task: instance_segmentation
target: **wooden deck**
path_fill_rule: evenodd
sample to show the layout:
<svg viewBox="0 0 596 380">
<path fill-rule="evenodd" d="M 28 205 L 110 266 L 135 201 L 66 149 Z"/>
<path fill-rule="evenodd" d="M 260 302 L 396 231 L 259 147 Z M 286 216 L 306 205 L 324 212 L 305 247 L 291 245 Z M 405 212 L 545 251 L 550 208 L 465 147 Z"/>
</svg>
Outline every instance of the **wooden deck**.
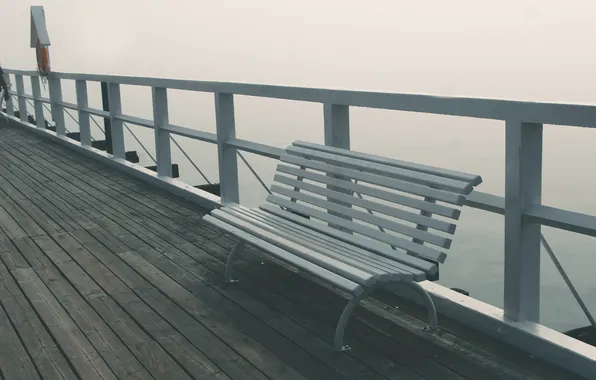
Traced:
<svg viewBox="0 0 596 380">
<path fill-rule="evenodd" d="M 579 379 L 569 374 L 440 316 L 441 329 L 430 333 L 421 331 L 420 310 L 405 301 L 395 308 L 396 297 L 382 293 L 359 308 L 347 330 L 347 342 L 354 348 L 346 353 L 333 353 L 331 344 L 334 326 L 346 301 L 340 294 L 307 280 L 292 271 L 269 262 L 262 262 L 251 248 L 236 265 L 239 283 L 229 286 L 222 284 L 224 260 L 235 240 L 200 221 L 206 210 L 135 180 L 21 128 L 0 126 L 0 377 L 4 379 L 257 379 L 454 379 Z"/>
</svg>

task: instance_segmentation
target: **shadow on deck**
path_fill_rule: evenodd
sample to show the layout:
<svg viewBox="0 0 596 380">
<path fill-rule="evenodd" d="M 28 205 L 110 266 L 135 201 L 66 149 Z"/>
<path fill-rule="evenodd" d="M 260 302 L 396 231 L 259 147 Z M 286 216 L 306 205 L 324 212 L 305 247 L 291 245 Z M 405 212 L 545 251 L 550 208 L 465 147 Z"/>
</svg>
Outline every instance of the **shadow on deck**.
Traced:
<svg viewBox="0 0 596 380">
<path fill-rule="evenodd" d="M 205 210 L 34 135 L 24 129 L 1 126 L 0 135 L 0 367 L 2 379 L 99 379 L 412 379 L 574 379 L 578 378 L 440 316 L 441 329 L 431 333 L 420 331 L 424 323 L 415 317 L 425 313 L 404 301 L 396 310 L 396 296 L 381 293 L 361 306 L 348 326 L 346 340 L 354 349 L 346 353 L 333 353 L 331 343 L 336 322 L 346 301 L 340 294 L 307 280 L 288 269 L 269 262 L 262 262 L 250 247 L 236 266 L 240 282 L 229 287 L 222 283 L 225 258 L 235 240 L 201 221 Z"/>
</svg>

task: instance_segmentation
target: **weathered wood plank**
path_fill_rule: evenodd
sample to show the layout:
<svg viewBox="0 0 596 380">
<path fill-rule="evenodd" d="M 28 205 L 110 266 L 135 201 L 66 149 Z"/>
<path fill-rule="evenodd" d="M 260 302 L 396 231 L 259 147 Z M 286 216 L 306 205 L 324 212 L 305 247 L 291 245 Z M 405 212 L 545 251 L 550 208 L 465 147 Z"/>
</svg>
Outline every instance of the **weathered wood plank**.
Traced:
<svg viewBox="0 0 596 380">
<path fill-rule="evenodd" d="M 57 300 L 32 269 L 15 269 L 14 275 L 20 286 L 30 300 L 35 310 L 39 313 L 54 336 L 68 357 L 80 376 L 91 379 L 116 379 L 115 375 L 84 335 Z"/>
</svg>

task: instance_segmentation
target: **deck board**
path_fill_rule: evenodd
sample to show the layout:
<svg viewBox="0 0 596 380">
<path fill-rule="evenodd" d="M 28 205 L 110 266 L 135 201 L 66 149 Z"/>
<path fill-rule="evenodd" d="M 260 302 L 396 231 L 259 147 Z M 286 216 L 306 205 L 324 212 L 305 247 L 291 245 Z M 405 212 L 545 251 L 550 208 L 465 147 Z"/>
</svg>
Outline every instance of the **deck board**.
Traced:
<svg viewBox="0 0 596 380">
<path fill-rule="evenodd" d="M 132 178 L 20 128 L 0 126 L 0 341 L 15 349 L 4 351 L 0 363 L 1 378 L 170 379 L 455 379 L 577 379 L 559 369 L 540 371 L 536 363 L 497 356 L 474 343 L 441 329 L 430 334 L 419 331 L 424 322 L 389 305 L 382 297 L 365 302 L 349 325 L 346 340 L 354 349 L 342 354 L 331 351 L 334 326 L 346 300 L 342 293 L 308 280 L 290 269 L 261 259 L 255 247 L 247 247 L 236 267 L 241 282 L 234 286 L 224 285 L 222 273 L 227 253 L 235 243 L 235 238 L 201 221 L 204 209 Z"/>
</svg>

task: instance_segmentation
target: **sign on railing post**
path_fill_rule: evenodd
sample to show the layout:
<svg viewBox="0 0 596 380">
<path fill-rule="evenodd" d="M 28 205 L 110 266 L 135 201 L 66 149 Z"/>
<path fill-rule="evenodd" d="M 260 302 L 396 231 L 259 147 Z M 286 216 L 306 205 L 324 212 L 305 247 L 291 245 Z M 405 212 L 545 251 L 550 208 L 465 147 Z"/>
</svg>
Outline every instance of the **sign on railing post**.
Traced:
<svg viewBox="0 0 596 380">
<path fill-rule="evenodd" d="M 24 122 L 28 122 L 28 117 L 26 99 L 24 96 L 25 95 L 24 88 L 24 80 L 22 75 L 18 74 L 15 77 L 17 91 L 19 110 L 20 120 Z"/>
<path fill-rule="evenodd" d="M 124 159 L 125 157 L 125 150 L 123 126 L 123 122 L 115 117 L 121 116 L 121 104 L 120 85 L 117 83 L 108 83 L 108 93 L 110 108 L 109 112 L 110 116 L 111 134 L 113 156 Z"/>
<path fill-rule="evenodd" d="M 504 317 L 519 321 L 529 320 L 539 323 L 540 305 L 540 224 L 524 221 L 524 212 L 530 204 L 541 204 L 542 168 L 542 151 L 543 129 L 542 124 L 527 123 L 516 121 L 506 121 L 506 174 L 505 197 L 505 236 L 504 259 Z"/>
<path fill-rule="evenodd" d="M 86 146 L 90 146 L 92 143 L 90 125 L 90 117 L 89 113 L 84 110 L 88 109 L 88 98 L 86 80 L 76 80 L 75 84 L 76 86 L 77 105 L 78 111 L 78 118 L 80 130 L 80 143 Z"/>
<path fill-rule="evenodd" d="M 52 118 L 55 123 L 56 129 L 56 134 L 60 136 L 65 136 L 66 132 L 64 113 L 64 110 L 62 104 L 62 99 L 61 82 L 59 78 L 54 77 L 50 77 L 49 82 L 50 101 L 51 105 Z"/>
<path fill-rule="evenodd" d="M 238 169 L 236 148 L 226 143 L 228 140 L 235 138 L 235 127 L 234 104 L 233 94 L 215 92 L 216 121 L 219 171 L 220 183 L 220 194 L 222 203 L 239 203 L 239 198 Z"/>
<path fill-rule="evenodd" d="M 42 97 L 40 84 L 40 80 L 39 76 L 33 75 L 30 77 L 31 81 L 33 99 L 35 111 L 36 126 L 41 129 L 45 128 L 45 118 L 43 110 L 43 104 L 41 99 Z"/>
<path fill-rule="evenodd" d="M 170 142 L 170 133 L 163 128 L 168 126 L 169 120 L 167 94 L 167 89 L 159 87 L 160 88 L 152 87 L 154 129 L 155 137 L 156 157 L 157 175 L 171 177 L 172 175 L 171 151 Z"/>
</svg>

